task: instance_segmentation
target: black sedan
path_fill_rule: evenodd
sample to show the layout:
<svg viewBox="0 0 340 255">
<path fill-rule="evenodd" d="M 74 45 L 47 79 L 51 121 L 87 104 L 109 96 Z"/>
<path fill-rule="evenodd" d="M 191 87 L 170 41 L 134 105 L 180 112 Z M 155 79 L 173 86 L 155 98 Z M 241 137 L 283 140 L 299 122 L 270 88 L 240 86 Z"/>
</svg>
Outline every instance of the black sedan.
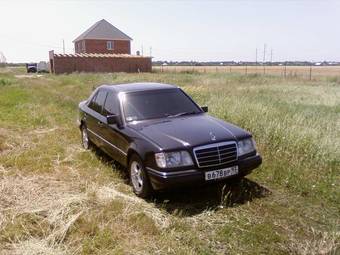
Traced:
<svg viewBox="0 0 340 255">
<path fill-rule="evenodd" d="M 109 85 L 102 85 L 97 88 L 88 99 L 79 104 L 80 113 L 79 124 L 82 135 L 83 148 L 88 149 L 91 145 L 95 145 L 128 169 L 133 189 L 136 195 L 143 197 L 149 196 L 153 191 L 178 186 L 196 185 L 216 182 L 228 178 L 233 178 L 247 175 L 261 164 L 262 160 L 255 147 L 255 143 L 251 134 L 236 126 L 213 117 L 207 114 L 208 108 L 199 106 L 181 89 L 173 85 L 154 83 L 130 83 L 132 84 Z"/>
</svg>

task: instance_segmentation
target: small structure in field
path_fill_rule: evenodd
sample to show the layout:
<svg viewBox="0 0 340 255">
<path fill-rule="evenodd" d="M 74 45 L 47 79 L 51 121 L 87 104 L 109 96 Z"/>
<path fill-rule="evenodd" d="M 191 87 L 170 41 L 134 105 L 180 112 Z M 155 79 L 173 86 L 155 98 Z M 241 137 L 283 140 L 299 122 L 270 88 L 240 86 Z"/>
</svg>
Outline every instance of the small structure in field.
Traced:
<svg viewBox="0 0 340 255">
<path fill-rule="evenodd" d="M 74 40 L 75 52 L 74 54 L 55 54 L 54 51 L 50 51 L 49 54 L 51 72 L 56 74 L 78 72 L 150 72 L 152 68 L 151 61 L 151 57 L 147 57 L 138 55 L 131 55 L 131 38 L 108 22 L 104 19 L 97 22 Z"/>
</svg>

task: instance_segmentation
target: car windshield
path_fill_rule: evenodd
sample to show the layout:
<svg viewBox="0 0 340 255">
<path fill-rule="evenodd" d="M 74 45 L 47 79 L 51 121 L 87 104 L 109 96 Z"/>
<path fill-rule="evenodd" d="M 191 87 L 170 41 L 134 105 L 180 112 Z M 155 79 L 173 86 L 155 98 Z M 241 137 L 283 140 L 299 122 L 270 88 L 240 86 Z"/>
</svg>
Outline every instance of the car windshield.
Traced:
<svg viewBox="0 0 340 255">
<path fill-rule="evenodd" d="M 155 91 L 139 92 L 127 93 L 124 98 L 123 103 L 125 118 L 127 122 L 133 121 L 167 117 L 174 117 L 192 114 L 195 114 L 203 112 L 196 104 L 191 101 L 192 100 L 179 89 L 172 89 L 170 90 L 161 90 Z"/>
</svg>

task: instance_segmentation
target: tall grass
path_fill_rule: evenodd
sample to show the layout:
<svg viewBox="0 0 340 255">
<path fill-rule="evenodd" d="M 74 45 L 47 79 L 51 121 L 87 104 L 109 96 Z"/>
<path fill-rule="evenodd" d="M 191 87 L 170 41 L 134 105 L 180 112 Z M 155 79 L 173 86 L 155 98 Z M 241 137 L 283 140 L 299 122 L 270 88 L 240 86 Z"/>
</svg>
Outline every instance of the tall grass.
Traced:
<svg viewBox="0 0 340 255">
<path fill-rule="evenodd" d="M 307 81 L 296 78 L 287 80 L 272 76 L 219 73 L 198 73 L 194 72 L 145 74 L 78 74 L 54 76 L 49 74 L 39 78 L 26 78 L 14 77 L 19 71 L 0 71 L 0 80 L 10 81 L 0 88 L 0 250 L 21 254 L 202 254 L 285 254 L 289 253 L 308 254 L 335 253 L 340 243 L 339 201 L 340 137 L 340 86 L 335 80 Z M 263 165 L 247 178 L 238 183 L 228 183 L 206 188 L 187 189 L 159 194 L 150 201 L 138 199 L 132 193 L 124 170 L 98 151 L 83 151 L 80 146 L 79 131 L 76 126 L 78 102 L 89 96 L 94 87 L 104 83 L 122 83 L 136 81 L 148 81 L 169 83 L 179 85 L 201 105 L 208 105 L 210 114 L 240 126 L 252 132 L 257 142 L 258 149 L 264 159 Z"/>
</svg>

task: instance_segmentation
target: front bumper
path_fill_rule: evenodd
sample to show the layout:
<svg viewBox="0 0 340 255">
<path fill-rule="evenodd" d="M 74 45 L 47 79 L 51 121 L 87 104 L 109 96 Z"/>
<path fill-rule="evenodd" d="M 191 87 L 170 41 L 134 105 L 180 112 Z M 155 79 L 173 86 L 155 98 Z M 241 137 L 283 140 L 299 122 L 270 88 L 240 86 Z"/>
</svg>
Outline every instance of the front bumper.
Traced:
<svg viewBox="0 0 340 255">
<path fill-rule="evenodd" d="M 217 182 L 232 178 L 245 176 L 245 175 L 249 174 L 252 170 L 256 168 L 262 163 L 262 159 L 260 155 L 256 153 L 256 155 L 248 157 L 244 159 L 237 161 L 236 165 L 238 165 L 239 173 L 236 175 L 221 179 L 210 181 L 205 180 L 205 171 L 215 170 L 213 169 L 193 169 L 180 171 L 166 172 L 159 171 L 148 167 L 146 167 L 152 186 L 156 190 L 158 190 L 170 188 L 184 186 L 199 185 Z"/>
</svg>

